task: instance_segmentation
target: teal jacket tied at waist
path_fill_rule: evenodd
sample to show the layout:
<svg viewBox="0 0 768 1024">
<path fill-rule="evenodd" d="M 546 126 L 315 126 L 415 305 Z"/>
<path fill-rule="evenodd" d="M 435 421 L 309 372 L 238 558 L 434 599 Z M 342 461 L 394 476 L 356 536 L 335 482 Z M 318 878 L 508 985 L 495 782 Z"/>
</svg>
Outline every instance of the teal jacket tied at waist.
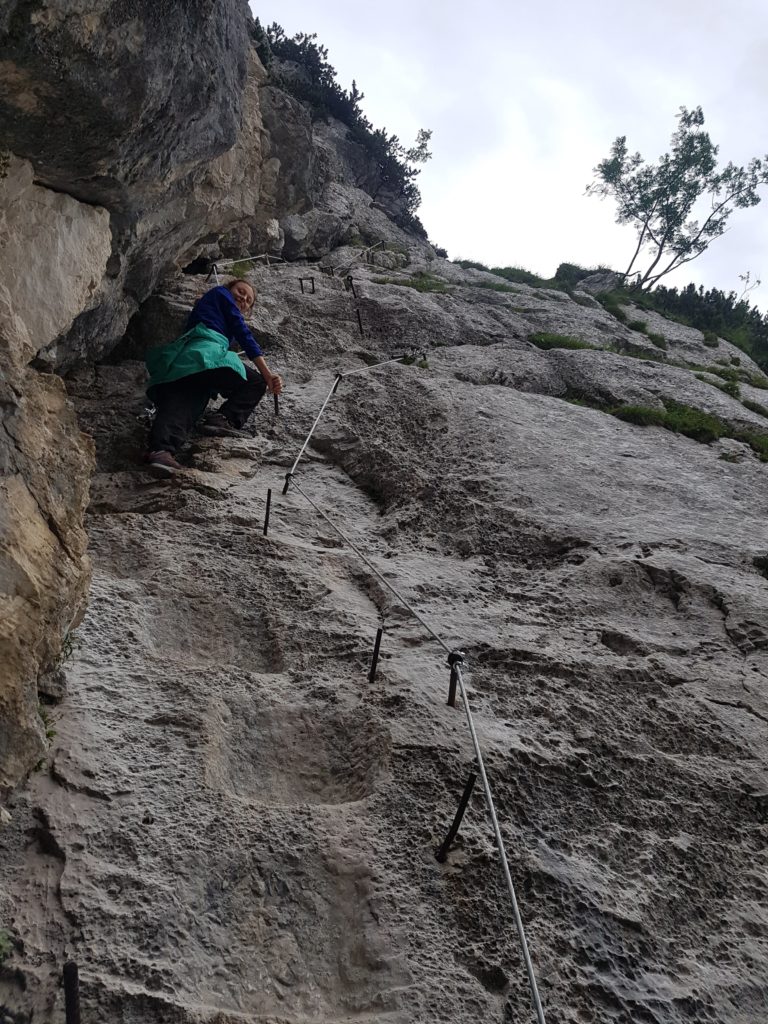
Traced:
<svg viewBox="0 0 768 1024">
<path fill-rule="evenodd" d="M 245 379 L 246 373 L 242 361 L 236 353 L 229 350 L 229 341 L 224 335 L 199 323 L 192 329 L 166 345 L 151 349 L 146 355 L 145 360 L 150 376 L 147 391 L 150 396 L 153 388 L 160 384 L 168 383 L 202 371 L 226 367 L 232 369 Z"/>
</svg>

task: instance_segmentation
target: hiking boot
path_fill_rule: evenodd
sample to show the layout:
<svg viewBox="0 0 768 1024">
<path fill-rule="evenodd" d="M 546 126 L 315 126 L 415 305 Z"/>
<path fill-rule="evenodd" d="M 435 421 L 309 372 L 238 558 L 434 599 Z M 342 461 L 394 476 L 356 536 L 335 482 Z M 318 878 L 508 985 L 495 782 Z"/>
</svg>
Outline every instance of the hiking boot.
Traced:
<svg viewBox="0 0 768 1024">
<path fill-rule="evenodd" d="M 224 414 L 216 412 L 207 416 L 200 427 L 200 432 L 208 436 L 231 437 L 244 437 L 244 432 L 236 428 L 227 418 Z"/>
<path fill-rule="evenodd" d="M 171 453 L 163 450 L 149 452 L 145 457 L 145 461 L 149 464 L 150 473 L 160 478 L 167 478 L 184 469 L 175 459 Z"/>
</svg>

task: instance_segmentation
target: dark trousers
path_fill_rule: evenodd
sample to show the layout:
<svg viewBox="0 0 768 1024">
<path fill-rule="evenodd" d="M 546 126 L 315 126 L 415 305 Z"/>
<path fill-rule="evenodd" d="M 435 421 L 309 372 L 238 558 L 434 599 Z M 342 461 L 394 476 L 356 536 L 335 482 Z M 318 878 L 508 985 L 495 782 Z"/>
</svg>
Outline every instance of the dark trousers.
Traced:
<svg viewBox="0 0 768 1024">
<path fill-rule="evenodd" d="M 242 428 L 266 391 L 265 381 L 257 371 L 245 365 L 246 379 L 242 378 L 235 370 L 225 367 L 200 372 L 171 382 L 158 385 L 152 389 L 151 397 L 157 411 L 149 436 L 149 451 L 163 450 L 175 453 L 182 447 L 195 424 L 202 416 L 210 399 L 220 395 L 226 399 L 219 411 L 238 429 Z"/>
</svg>

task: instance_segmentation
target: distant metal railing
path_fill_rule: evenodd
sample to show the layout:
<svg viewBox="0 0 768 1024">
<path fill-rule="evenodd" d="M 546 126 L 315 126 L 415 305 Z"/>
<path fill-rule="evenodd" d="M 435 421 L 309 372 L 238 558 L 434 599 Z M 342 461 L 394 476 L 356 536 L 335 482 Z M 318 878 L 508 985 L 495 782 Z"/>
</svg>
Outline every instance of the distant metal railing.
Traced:
<svg viewBox="0 0 768 1024">
<path fill-rule="evenodd" d="M 342 268 L 334 268 L 334 274 L 338 274 L 340 276 L 345 276 L 356 262 L 360 259 L 367 256 L 372 252 L 380 247 L 384 248 L 384 242 L 381 240 L 371 246 L 360 251 L 346 267 Z"/>
<path fill-rule="evenodd" d="M 214 261 L 214 265 L 219 267 L 232 265 L 241 263 L 252 262 L 263 260 L 268 268 L 273 264 L 284 264 L 288 262 L 283 258 L 265 253 L 257 255 L 251 255 L 229 260 L 218 260 Z"/>
</svg>

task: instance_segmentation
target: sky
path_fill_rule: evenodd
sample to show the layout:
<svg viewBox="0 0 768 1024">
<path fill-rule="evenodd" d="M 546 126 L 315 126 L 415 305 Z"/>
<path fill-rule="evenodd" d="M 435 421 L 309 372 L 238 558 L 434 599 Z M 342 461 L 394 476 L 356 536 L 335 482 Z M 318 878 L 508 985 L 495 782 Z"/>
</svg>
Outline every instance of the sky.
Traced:
<svg viewBox="0 0 768 1024">
<path fill-rule="evenodd" d="M 265 26 L 276 20 L 290 36 L 297 32 L 317 33 L 344 89 L 354 80 L 365 95 L 361 107 L 375 128 L 384 127 L 410 146 L 420 128 L 432 129 L 431 158 L 417 179 L 422 195 L 420 217 L 432 242 L 447 249 L 451 259 L 474 259 L 490 265 L 522 266 L 548 278 L 562 261 L 626 269 L 637 239 L 632 227 L 615 224 L 615 202 L 584 195 L 594 169 L 620 134 L 650 162 L 668 150 L 680 106 L 703 108 L 707 130 L 720 149 L 720 162 L 741 164 L 768 154 L 768 2 L 759 0 L 650 0 L 626 5 L 610 0 L 549 0 L 547 4 L 516 0 L 387 0 L 387 4 L 321 4 L 313 0 L 252 0 L 251 9 Z M 747 297 L 768 313 L 768 187 L 764 187 L 760 206 L 733 213 L 728 230 L 704 255 L 664 280 L 670 285 L 701 284 L 741 293 L 743 273 L 765 282 Z"/>
</svg>

